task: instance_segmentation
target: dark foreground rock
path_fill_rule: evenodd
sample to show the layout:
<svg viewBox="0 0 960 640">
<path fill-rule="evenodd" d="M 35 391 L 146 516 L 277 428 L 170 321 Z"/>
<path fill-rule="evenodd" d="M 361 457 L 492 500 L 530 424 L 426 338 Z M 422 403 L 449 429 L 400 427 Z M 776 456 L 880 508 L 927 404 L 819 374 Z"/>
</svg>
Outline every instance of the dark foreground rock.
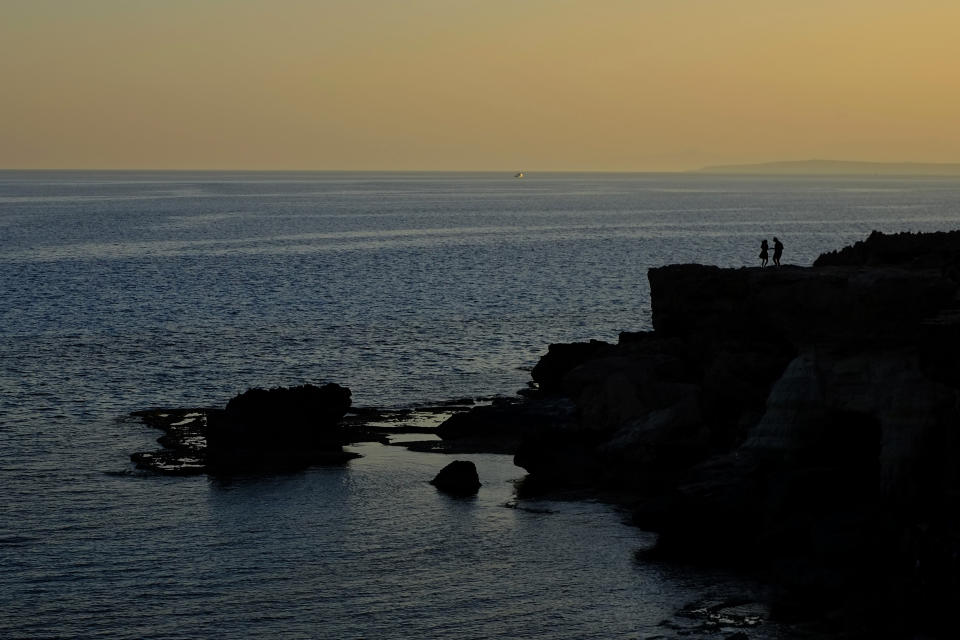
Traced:
<svg viewBox="0 0 960 640">
<path fill-rule="evenodd" d="M 574 423 L 574 406 L 568 399 L 560 397 L 545 397 L 540 394 L 525 399 L 515 398 L 497 398 L 488 404 L 476 406 L 467 411 L 453 414 L 440 425 L 435 432 L 441 441 L 431 445 L 428 449 L 450 453 L 516 453 L 522 441 L 540 430 L 554 430 L 563 425 Z"/>
<path fill-rule="evenodd" d="M 222 411 L 207 412 L 207 466 L 212 471 L 218 473 L 264 468 L 299 468 L 317 461 L 327 462 L 345 460 L 353 456 L 344 451 L 340 422 L 351 406 L 351 393 L 348 388 L 330 383 L 322 386 L 304 385 L 289 388 L 251 389 L 231 399 Z"/>
<path fill-rule="evenodd" d="M 136 453 L 130 457 L 139 468 L 175 475 L 202 473 L 226 474 L 265 470 L 295 469 L 318 463 L 341 463 L 357 456 L 342 449 L 346 441 L 340 422 L 350 406 L 350 389 L 334 384 L 267 389 L 251 389 L 231 399 L 224 408 L 153 410 L 134 413 L 151 426 L 161 429 L 166 434 L 157 441 L 165 447 L 160 451 Z"/>
<path fill-rule="evenodd" d="M 391 438 L 413 434 L 435 436 L 438 425 L 452 415 L 468 411 L 478 403 L 491 402 L 492 398 L 465 398 L 422 406 L 394 408 L 348 407 L 346 414 L 339 418 L 349 398 L 344 387 L 318 392 L 307 388 L 251 390 L 232 400 L 226 408 L 159 408 L 133 412 L 134 416 L 164 433 L 157 441 L 164 449 L 131 454 L 131 459 L 138 468 L 168 475 L 190 475 L 206 473 L 231 473 L 248 469 L 293 469 L 312 464 L 340 464 L 360 455 L 342 449 L 347 445 L 370 442 L 408 446 L 430 451 L 455 452 L 457 447 L 443 447 L 443 441 L 435 438 L 421 443 L 404 439 L 394 443 Z M 207 444 L 213 424 L 213 449 Z"/>
<path fill-rule="evenodd" d="M 852 248 L 823 256 L 813 268 L 724 269 L 699 265 L 675 265 L 649 270 L 654 332 L 622 333 L 617 344 L 553 345 L 534 371 L 545 389 L 572 402 L 571 421 L 544 422 L 524 435 L 514 461 L 547 486 L 586 484 L 625 492 L 635 504 L 636 524 L 661 533 L 655 555 L 731 565 L 755 571 L 782 589 L 773 609 L 783 617 L 820 610 L 841 631 L 905 638 L 918 631 L 949 638 L 958 630 L 951 613 L 960 605 L 960 341 L 960 231 L 943 234 L 875 234 Z"/>
<path fill-rule="evenodd" d="M 960 266 L 960 230 L 946 232 L 885 234 L 875 231 L 864 241 L 859 241 L 850 246 L 823 254 L 814 262 L 814 266 L 886 266 L 895 265 L 916 268 L 925 268 L 953 272 Z"/>
<path fill-rule="evenodd" d="M 481 485 L 474 462 L 456 460 L 446 466 L 430 481 L 437 489 L 453 495 L 467 496 L 476 494 Z"/>
</svg>

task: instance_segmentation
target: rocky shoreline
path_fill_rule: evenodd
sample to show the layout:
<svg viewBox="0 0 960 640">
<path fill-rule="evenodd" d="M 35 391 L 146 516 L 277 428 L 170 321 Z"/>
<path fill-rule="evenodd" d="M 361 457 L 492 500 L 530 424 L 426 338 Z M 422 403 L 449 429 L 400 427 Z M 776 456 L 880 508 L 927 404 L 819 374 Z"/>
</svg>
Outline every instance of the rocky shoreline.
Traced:
<svg viewBox="0 0 960 640">
<path fill-rule="evenodd" d="M 812 267 L 722 269 L 703 265 L 672 265 L 649 270 L 654 331 L 621 334 L 617 343 L 552 344 L 531 374 L 539 389 L 509 419 L 479 407 L 455 419 L 475 433 L 519 422 L 521 435 L 514 462 L 529 472 L 523 488 L 540 492 L 577 486 L 603 490 L 630 504 L 635 525 L 659 533 L 658 544 L 646 557 L 726 566 L 751 573 L 773 586 L 772 608 L 780 620 L 801 620 L 817 634 L 851 637 L 955 637 L 960 627 L 953 616 L 960 603 L 960 283 L 960 232 L 887 235 L 875 232 L 863 242 L 820 257 Z"/>
<path fill-rule="evenodd" d="M 180 408 L 159 407 L 137 411 L 131 414 L 148 426 L 164 432 L 156 441 L 163 449 L 132 453 L 130 459 L 138 469 L 173 476 L 185 476 L 203 474 L 225 474 L 301 468 L 315 464 L 342 464 L 360 455 L 344 450 L 345 446 L 367 442 L 403 446 L 412 450 L 449 453 L 471 453 L 477 450 L 473 447 L 464 447 L 435 438 L 437 427 L 450 417 L 467 411 L 478 403 L 492 402 L 492 398 L 465 398 L 435 404 L 393 409 L 350 407 L 340 416 L 327 447 L 312 449 L 307 456 L 289 457 L 281 456 L 273 461 L 259 460 L 224 468 L 210 464 L 208 438 L 210 418 L 224 412 L 220 407 L 202 407 Z M 482 450 L 512 453 L 507 444 L 484 439 L 491 444 Z M 260 424 L 266 441 L 275 421 L 271 418 Z M 420 434 L 432 439 L 392 441 L 393 437 Z M 290 450 L 281 448 L 280 453 Z"/>
<path fill-rule="evenodd" d="M 960 603 L 960 293 L 960 232 L 885 235 L 875 232 L 863 242 L 820 257 L 812 267 L 722 269 L 703 265 L 672 265 L 649 270 L 654 331 L 621 334 L 617 343 L 552 344 L 531 373 L 535 385 L 517 398 L 434 407 L 446 420 L 433 431 L 441 439 L 402 444 L 425 451 L 511 453 L 528 475 L 519 491 L 534 493 L 562 490 L 610 492 L 631 508 L 635 525 L 660 533 L 652 557 L 723 565 L 750 572 L 775 586 L 774 610 L 780 618 L 829 621 L 820 632 L 849 637 L 955 637 L 954 611 Z M 137 466 L 167 473 L 211 472 L 210 426 L 230 413 L 229 409 L 159 410 L 138 413 L 146 423 L 164 429 L 164 451 L 132 455 Z M 323 425 L 324 438 L 311 437 L 310 456 L 297 455 L 296 464 L 342 462 L 351 456 L 342 445 L 365 440 L 385 441 L 392 429 L 408 428 L 415 410 L 347 413 L 350 404 Z M 245 440 L 238 450 L 258 450 L 260 436 Z M 302 449 L 303 437 L 295 436 L 286 451 Z"/>
<path fill-rule="evenodd" d="M 532 373 L 544 395 L 568 398 L 574 405 L 568 420 L 529 428 L 514 459 L 541 488 L 584 483 L 613 490 L 630 498 L 637 526 L 660 533 L 653 556 L 722 565 L 753 572 L 779 589 L 774 605 L 781 619 L 812 614 L 832 621 L 830 631 L 862 637 L 910 637 L 919 632 L 954 638 L 958 628 L 953 613 L 960 604 L 960 470 L 960 232 L 886 235 L 877 233 L 849 248 L 822 256 L 813 267 L 723 269 L 700 265 L 675 265 L 649 270 L 654 331 L 622 334 L 617 344 L 596 342 L 552 346 Z"/>
</svg>

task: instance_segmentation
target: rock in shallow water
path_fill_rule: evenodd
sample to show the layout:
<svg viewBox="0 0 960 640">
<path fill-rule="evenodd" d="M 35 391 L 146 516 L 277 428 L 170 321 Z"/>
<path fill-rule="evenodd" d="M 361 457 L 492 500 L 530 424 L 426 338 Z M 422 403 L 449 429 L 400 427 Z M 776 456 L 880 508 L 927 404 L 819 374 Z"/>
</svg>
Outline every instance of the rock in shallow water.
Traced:
<svg viewBox="0 0 960 640">
<path fill-rule="evenodd" d="M 187 475 L 201 473 L 225 474 L 294 469 L 316 464 L 339 464 L 359 455 L 343 450 L 343 444 L 350 439 L 345 435 L 341 422 L 350 405 L 351 392 L 348 388 L 333 384 L 318 386 L 308 384 L 290 388 L 251 389 L 233 398 L 224 409 L 161 409 L 135 412 L 144 422 L 165 432 L 158 442 L 165 447 L 162 451 L 133 453 L 130 458 L 139 468 L 169 475 Z"/>
<path fill-rule="evenodd" d="M 229 471 L 263 467 L 289 467 L 304 466 L 315 460 L 339 459 L 344 455 L 339 423 L 351 405 L 351 391 L 347 388 L 331 383 L 322 386 L 304 385 L 289 388 L 251 389 L 230 400 L 224 410 L 207 412 L 207 463 L 212 470 Z"/>
<path fill-rule="evenodd" d="M 475 495 L 481 486 L 474 462 L 457 460 L 449 464 L 441 470 L 431 482 L 437 489 L 453 495 Z"/>
</svg>

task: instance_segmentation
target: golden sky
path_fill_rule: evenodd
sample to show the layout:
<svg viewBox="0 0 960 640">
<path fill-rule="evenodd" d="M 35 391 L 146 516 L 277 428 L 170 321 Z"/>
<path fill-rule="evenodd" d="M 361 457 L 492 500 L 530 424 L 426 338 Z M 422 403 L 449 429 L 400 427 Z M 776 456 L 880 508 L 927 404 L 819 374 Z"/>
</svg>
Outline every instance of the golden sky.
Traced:
<svg viewBox="0 0 960 640">
<path fill-rule="evenodd" d="M 676 170 L 711 164 L 818 158 L 875 161 L 960 162 L 960 0 L 199 0 L 0 0 L 0 168 L 479 170 Z"/>
</svg>

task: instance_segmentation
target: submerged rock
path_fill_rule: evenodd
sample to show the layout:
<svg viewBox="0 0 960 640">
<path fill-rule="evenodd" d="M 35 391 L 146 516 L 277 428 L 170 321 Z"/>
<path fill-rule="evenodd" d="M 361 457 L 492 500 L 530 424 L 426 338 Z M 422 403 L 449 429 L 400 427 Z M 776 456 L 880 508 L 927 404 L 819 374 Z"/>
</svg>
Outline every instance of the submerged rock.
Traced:
<svg viewBox="0 0 960 640">
<path fill-rule="evenodd" d="M 205 457 L 206 445 L 206 414 L 210 409 L 204 408 L 176 409 L 158 408 L 133 412 L 133 416 L 139 418 L 149 426 L 163 431 L 164 435 L 156 441 L 165 448 L 157 451 L 131 453 L 130 458 L 137 468 L 153 471 L 167 475 L 195 475 L 205 473 L 207 469 Z"/>
<path fill-rule="evenodd" d="M 446 466 L 430 481 L 437 489 L 453 495 L 467 496 L 476 494 L 481 486 L 475 464 L 473 462 L 456 460 Z"/>
</svg>

